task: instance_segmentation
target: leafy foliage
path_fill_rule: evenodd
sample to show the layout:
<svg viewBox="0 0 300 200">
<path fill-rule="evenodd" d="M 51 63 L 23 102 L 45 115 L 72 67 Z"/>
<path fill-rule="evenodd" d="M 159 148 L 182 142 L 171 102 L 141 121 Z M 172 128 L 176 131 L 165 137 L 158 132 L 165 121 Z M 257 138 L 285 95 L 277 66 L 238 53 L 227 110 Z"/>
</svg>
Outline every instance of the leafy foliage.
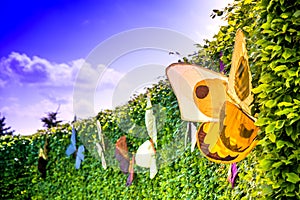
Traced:
<svg viewBox="0 0 300 200">
<path fill-rule="evenodd" d="M 47 177 L 43 180 L 37 169 L 38 150 L 45 142 L 43 130 L 32 136 L 2 137 L 0 144 L 0 154 L 1 158 L 0 167 L 5 170 L 0 175 L 1 198 L 6 199 L 70 199 L 74 198 L 99 199 L 173 199 L 177 198 L 190 199 L 231 199 L 232 195 L 236 192 L 226 180 L 227 176 L 228 166 L 213 163 L 204 158 L 197 149 L 191 153 L 190 148 L 184 149 L 184 136 L 186 129 L 186 122 L 181 121 L 176 98 L 167 82 L 161 82 L 149 89 L 152 99 L 151 99 L 157 119 L 158 141 L 157 155 L 158 173 L 154 179 L 149 179 L 149 170 L 135 166 L 135 178 L 131 187 L 126 187 L 126 176 L 119 170 L 117 161 L 114 157 L 114 144 L 119 137 L 125 134 L 127 138 L 128 149 L 131 153 L 136 151 L 141 144 L 148 138 L 144 120 L 146 104 L 146 95 L 141 94 L 132 99 L 129 103 L 114 110 L 101 111 L 96 118 L 100 121 L 106 144 L 106 159 L 108 166 L 107 171 L 102 168 L 101 161 L 95 149 L 95 142 L 97 138 L 96 119 L 87 119 L 75 122 L 74 124 L 78 131 L 79 146 L 82 142 L 86 146 L 85 159 L 78 171 L 74 166 L 74 158 L 64 155 L 71 135 L 71 126 L 67 124 L 52 128 L 48 132 L 49 146 L 47 172 Z M 244 160 L 240 167 L 247 170 L 250 160 Z"/>
</svg>

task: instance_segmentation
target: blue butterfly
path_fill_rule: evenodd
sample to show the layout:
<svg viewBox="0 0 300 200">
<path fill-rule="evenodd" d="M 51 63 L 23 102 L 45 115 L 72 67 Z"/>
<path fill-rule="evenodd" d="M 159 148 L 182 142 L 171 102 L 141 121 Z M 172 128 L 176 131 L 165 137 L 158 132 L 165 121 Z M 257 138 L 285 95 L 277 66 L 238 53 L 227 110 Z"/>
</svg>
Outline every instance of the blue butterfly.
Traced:
<svg viewBox="0 0 300 200">
<path fill-rule="evenodd" d="M 80 165 L 83 160 L 84 162 L 84 153 L 83 155 L 84 150 L 85 150 L 83 145 L 80 145 L 77 150 L 76 145 L 76 131 L 74 127 L 72 127 L 71 143 L 68 147 L 66 151 L 66 155 L 69 157 L 71 154 L 76 153 L 76 157 L 75 168 L 78 169 L 80 168 Z"/>
</svg>

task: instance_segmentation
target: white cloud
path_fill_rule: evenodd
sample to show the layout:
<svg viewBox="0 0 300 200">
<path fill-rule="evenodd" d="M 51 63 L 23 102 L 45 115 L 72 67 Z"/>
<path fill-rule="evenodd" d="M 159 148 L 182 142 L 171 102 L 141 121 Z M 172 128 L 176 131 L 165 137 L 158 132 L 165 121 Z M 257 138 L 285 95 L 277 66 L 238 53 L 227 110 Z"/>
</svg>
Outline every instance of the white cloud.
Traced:
<svg viewBox="0 0 300 200">
<path fill-rule="evenodd" d="M 97 84 L 108 85 L 116 85 L 123 75 L 114 69 L 106 68 L 100 64 L 93 68 L 90 64 L 86 63 L 84 59 L 79 59 L 65 63 L 58 64 L 36 56 L 30 57 L 24 54 L 13 52 L 8 57 L 3 57 L 0 61 L 0 86 L 3 92 L 7 95 L 6 98 L 1 98 L 0 105 L 0 110 L 9 120 L 9 125 L 19 133 L 24 134 L 30 134 L 35 133 L 37 129 L 41 129 L 42 125 L 40 118 L 46 115 L 47 112 L 54 112 L 60 104 L 59 118 L 63 120 L 71 121 L 74 115 L 73 106 L 73 93 L 75 82 L 80 85 L 79 97 L 84 97 L 89 92 L 94 96 L 96 90 L 90 91 L 91 82 L 96 85 L 92 86 L 97 89 Z M 105 96 L 112 94 L 112 88 L 108 86 L 107 90 L 103 90 L 101 100 L 95 99 L 95 105 L 89 105 L 90 103 L 84 98 L 77 102 L 81 110 L 90 109 L 95 113 L 109 106 L 110 107 L 111 102 L 110 98 Z M 81 79 L 76 77 L 83 68 Z M 99 76 L 101 71 L 103 76 Z M 1 87 L 8 85 L 10 87 Z"/>
<path fill-rule="evenodd" d="M 111 84 L 116 85 L 124 75 L 124 74 L 119 72 L 114 69 L 110 68 L 107 68 L 104 72 L 102 78 L 101 76 L 100 83 L 103 84 Z"/>
<path fill-rule="evenodd" d="M 21 54 L 16 52 L 12 52 L 8 57 L 3 57 L 0 62 L 0 77 L 4 78 L 5 80 L 23 85 L 25 84 L 32 85 L 38 84 L 40 86 L 44 85 L 59 86 L 72 86 L 78 71 L 84 62 L 84 59 L 80 59 L 72 61 L 68 63 L 59 63 L 51 62 L 45 59 L 41 58 L 37 56 L 29 57 L 25 54 Z"/>
</svg>

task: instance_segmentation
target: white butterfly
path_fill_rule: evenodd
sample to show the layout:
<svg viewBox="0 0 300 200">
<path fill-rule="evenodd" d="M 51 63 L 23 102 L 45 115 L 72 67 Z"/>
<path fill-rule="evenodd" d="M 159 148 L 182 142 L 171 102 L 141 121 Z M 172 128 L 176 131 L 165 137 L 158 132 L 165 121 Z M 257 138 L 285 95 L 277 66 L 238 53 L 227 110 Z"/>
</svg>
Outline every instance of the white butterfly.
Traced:
<svg viewBox="0 0 300 200">
<path fill-rule="evenodd" d="M 83 155 L 84 150 L 85 150 L 83 145 L 80 145 L 77 150 L 76 145 L 76 131 L 74 127 L 72 127 L 71 143 L 68 147 L 66 151 L 66 155 L 69 157 L 72 154 L 76 152 L 76 157 L 75 168 L 78 169 L 80 168 L 80 165 L 83 160 L 84 162 L 84 153 Z"/>
<path fill-rule="evenodd" d="M 147 97 L 147 105 L 145 115 L 145 122 L 148 134 L 151 138 L 152 139 L 154 144 L 155 144 L 155 147 L 157 147 L 157 134 L 156 123 L 156 119 L 153 113 L 152 105 L 151 102 L 149 94 Z"/>
<path fill-rule="evenodd" d="M 103 136 L 100 122 L 97 119 L 96 125 L 97 123 L 98 136 L 98 140 L 99 138 L 100 143 L 96 142 L 97 151 L 101 159 L 103 169 L 107 169 L 107 166 L 106 161 L 104 155 L 105 147 L 104 138 Z"/>
<path fill-rule="evenodd" d="M 147 129 L 148 135 L 149 135 L 151 139 L 144 142 L 138 149 L 135 156 L 136 164 L 141 167 L 150 168 L 150 178 L 153 179 L 157 173 L 156 158 L 156 151 L 154 145 L 157 146 L 157 137 L 156 122 L 155 117 L 153 113 L 150 97 L 149 95 L 147 98 L 147 109 L 145 115 L 145 121 Z"/>
</svg>

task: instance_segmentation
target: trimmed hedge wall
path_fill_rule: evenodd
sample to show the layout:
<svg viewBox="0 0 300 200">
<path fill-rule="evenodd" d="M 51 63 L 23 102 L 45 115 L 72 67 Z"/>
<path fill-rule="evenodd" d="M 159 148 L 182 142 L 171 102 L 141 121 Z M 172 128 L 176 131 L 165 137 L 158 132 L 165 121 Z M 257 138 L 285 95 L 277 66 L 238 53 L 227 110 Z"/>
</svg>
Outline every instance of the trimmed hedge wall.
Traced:
<svg viewBox="0 0 300 200">
<path fill-rule="evenodd" d="M 86 157 L 79 170 L 75 169 L 74 165 L 75 159 L 66 157 L 65 151 L 70 142 L 71 128 L 68 124 L 48 130 L 49 146 L 47 173 L 46 179 L 42 179 L 37 169 L 38 151 L 43 145 L 45 140 L 42 132 L 32 136 L 23 137 L 19 136 L 11 137 L 7 136 L 1 138 L 1 168 L 5 172 L 0 174 L 1 198 L 6 199 L 105 199 L 205 199 L 229 199 L 242 193 L 239 189 L 232 189 L 227 180 L 228 166 L 213 163 L 204 158 L 197 149 L 191 153 L 190 145 L 184 149 L 184 136 L 186 124 L 180 120 L 179 111 L 176 99 L 168 84 L 162 82 L 150 89 L 153 105 L 160 105 L 156 111 L 157 117 L 161 113 L 166 117 L 163 124 L 158 119 L 158 146 L 157 150 L 159 170 L 154 179 L 150 180 L 148 170 L 143 170 L 136 165 L 135 170 L 140 173 L 135 174 L 134 183 L 129 187 L 125 186 L 127 176 L 120 171 L 114 158 L 114 147 L 109 145 L 113 145 L 120 136 L 126 134 L 129 151 L 133 152 L 148 138 L 144 122 L 144 118 L 146 103 L 145 95 L 140 95 L 123 107 L 118 108 L 118 113 L 108 110 L 102 112 L 97 116 L 100 120 L 108 149 L 106 157 L 109 166 L 107 170 L 103 170 L 100 159 L 95 156 L 96 152 L 91 146 L 95 140 L 90 138 L 96 137 L 96 127 L 93 119 L 80 121 L 75 124 L 79 132 L 77 138 L 87 146 Z M 243 175 L 243 171 L 250 167 L 248 159 L 239 164 L 241 178 Z M 130 120 L 132 124 L 141 125 L 124 133 L 126 120 Z M 137 129 L 143 131 L 136 136 Z M 238 182 L 249 182 L 243 178 Z"/>
</svg>

